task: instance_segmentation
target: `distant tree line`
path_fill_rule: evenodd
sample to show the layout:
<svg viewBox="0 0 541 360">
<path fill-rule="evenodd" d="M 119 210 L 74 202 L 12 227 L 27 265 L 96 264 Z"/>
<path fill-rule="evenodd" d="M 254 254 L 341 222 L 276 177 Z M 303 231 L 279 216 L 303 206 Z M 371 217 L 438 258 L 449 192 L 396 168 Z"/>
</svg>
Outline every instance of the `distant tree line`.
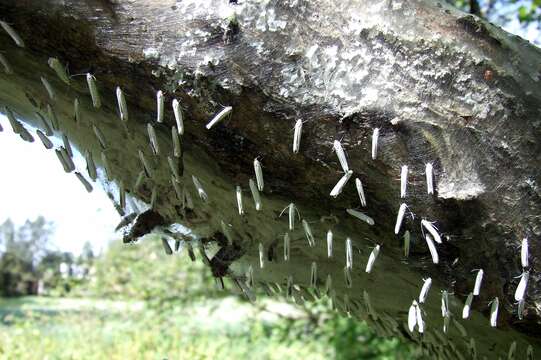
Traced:
<svg viewBox="0 0 541 360">
<path fill-rule="evenodd" d="M 90 244 L 86 243 L 80 256 L 76 257 L 72 253 L 55 250 L 51 245 L 50 241 L 54 231 L 54 225 L 41 216 L 33 220 L 28 220 L 20 226 L 16 226 L 10 218 L 0 225 L 0 297 L 17 296 L 69 291 L 75 282 L 80 281 L 87 276 L 94 260 L 94 256 Z"/>
</svg>

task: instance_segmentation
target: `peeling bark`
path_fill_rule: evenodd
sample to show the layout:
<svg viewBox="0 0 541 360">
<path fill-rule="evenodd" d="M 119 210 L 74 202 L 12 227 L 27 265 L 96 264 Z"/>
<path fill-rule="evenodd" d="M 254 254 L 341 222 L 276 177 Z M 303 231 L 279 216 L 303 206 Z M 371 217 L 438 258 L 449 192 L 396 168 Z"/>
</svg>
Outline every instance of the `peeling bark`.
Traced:
<svg viewBox="0 0 541 360">
<path fill-rule="evenodd" d="M 246 293 L 245 275 L 251 265 L 255 283 L 269 290 L 290 292 L 297 302 L 324 295 L 327 276 L 332 276 L 331 295 L 337 308 L 369 322 L 381 335 L 394 335 L 417 342 L 430 353 L 451 359 L 471 356 L 472 340 L 479 358 L 505 356 L 513 340 L 517 342 L 517 357 L 523 357 L 529 344 L 540 354 L 540 287 L 535 265 L 541 251 L 540 152 L 540 50 L 518 37 L 436 1 L 247 1 L 237 4 L 217 0 L 176 2 L 171 0 L 110 1 L 1 0 L 0 12 L 26 43 L 20 49 L 5 32 L 0 32 L 1 50 L 13 73 L 0 72 L 0 104 L 12 110 L 18 119 L 47 133 L 41 117 L 55 128 L 53 142 L 60 147 L 63 134 L 81 154 L 90 153 L 98 168 L 98 178 L 121 212 L 154 214 L 158 230 L 207 252 L 203 257 L 217 276 L 230 276 Z M 519 320 L 513 295 L 522 271 L 519 246 L 524 236 L 530 239 L 530 274 L 523 320 Z M 426 302 L 420 305 L 425 323 L 424 335 L 407 331 L 407 312 L 428 276 L 434 281 Z M 436 245 L 440 263 L 433 265 L 419 220 L 435 221 L 444 243 Z M 336 199 L 328 195 L 344 173 L 332 146 L 340 139 L 353 175 Z M 248 182 L 255 177 L 253 162 L 257 157 L 263 165 L 262 211 L 255 210 Z M 170 127 L 176 125 L 171 100 L 179 99 L 184 119 L 181 154 L 175 154 Z M 485 269 L 480 295 L 473 298 L 471 318 L 462 320 L 462 307 L 473 287 L 476 269 Z M 85 78 L 76 74 L 94 74 L 103 106 L 94 108 Z M 67 85 L 48 64 L 50 56 L 59 59 L 73 75 Z M 121 122 L 115 95 L 117 85 L 124 91 L 130 118 Z M 450 328 L 444 335 L 440 289 L 449 294 Z M 156 123 L 156 94 L 159 89 L 165 94 L 165 122 Z M 293 126 L 299 118 L 303 123 L 299 154 L 292 153 Z M 294 203 L 300 215 L 293 230 L 289 230 L 287 210 L 279 216 L 288 203 Z M 433 164 L 435 195 L 426 194 L 425 163 Z M 155 156 L 148 140 L 147 123 L 153 123 L 161 153 Z M 398 235 L 393 234 L 398 210 L 403 201 L 409 207 Z M 497 329 L 489 327 L 490 301 L 499 298 Z M 207 131 L 206 124 L 227 105 L 234 111 Z M 374 246 L 381 248 L 370 275 L 363 271 Z M 408 165 L 406 198 L 400 199 L 401 166 Z M 347 213 L 345 209 L 357 209 L 374 220 L 373 227 Z M 354 178 L 361 179 L 368 206 L 362 209 Z M 379 128 L 378 155 L 372 160 L 371 141 L 374 128 Z M 403 257 L 403 232 L 410 232 L 412 240 L 409 257 Z M 130 228 L 145 233 L 149 224 L 139 215 Z M 315 239 L 314 247 L 309 245 L 300 219 L 306 220 Z M 328 229 L 334 233 L 333 257 L 329 257 L 325 240 Z M 352 241 L 352 267 L 346 268 L 346 237 Z M 236 186 L 241 186 L 244 215 L 238 213 Z M 290 238 L 290 260 L 284 261 L 284 233 Z M 41 82 L 43 76 L 56 92 L 53 101 Z M 313 262 L 317 264 L 316 290 L 313 286 Z M 122 204 L 122 189 L 126 191 L 127 205 Z M 74 100 L 79 104 L 75 117 Z"/>
</svg>

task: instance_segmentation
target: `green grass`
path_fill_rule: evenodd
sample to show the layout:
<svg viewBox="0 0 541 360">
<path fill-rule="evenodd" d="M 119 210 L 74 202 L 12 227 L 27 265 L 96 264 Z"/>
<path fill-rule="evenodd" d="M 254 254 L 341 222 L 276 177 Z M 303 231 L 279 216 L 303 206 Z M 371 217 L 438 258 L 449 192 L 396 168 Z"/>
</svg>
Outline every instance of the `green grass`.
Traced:
<svg viewBox="0 0 541 360">
<path fill-rule="evenodd" d="M 229 292 L 216 290 L 210 270 L 201 262 L 192 263 L 187 256 L 164 256 L 160 241 L 145 241 L 135 246 L 125 246 L 120 241 L 111 245 L 105 254 L 95 261 L 93 274 L 87 281 L 75 286 L 69 286 L 71 298 L 43 297 L 25 297 L 13 299 L 0 299 L 0 360 L 7 359 L 191 359 L 255 359 L 259 360 L 322 359 L 354 360 L 361 359 L 419 359 L 418 351 L 408 344 L 401 343 L 397 340 L 378 337 L 365 323 L 336 313 L 330 309 L 327 298 L 300 306 L 269 298 L 259 293 L 255 307 Z M 50 294 L 63 294 L 61 290 Z M 226 286 L 234 292 L 234 286 Z"/>
<path fill-rule="evenodd" d="M 144 302 L 117 301 L 84 299 L 26 297 L 15 299 L 0 299 L 0 359 L 228 359 L 399 359 L 405 348 L 395 340 L 385 340 L 370 338 L 368 330 L 345 318 L 329 319 L 313 325 L 305 312 L 295 306 L 268 300 L 261 301 L 257 307 L 241 301 L 234 297 L 204 300 L 191 304 L 182 303 L 162 309 L 147 306 Z M 352 339 L 344 339 L 342 334 L 346 334 Z M 401 358 L 413 358 L 408 355 Z"/>
<path fill-rule="evenodd" d="M 256 357 L 260 359 L 299 358 L 324 359 L 330 355 L 330 351 L 317 342 L 281 342 L 269 329 L 275 320 L 261 321 L 252 307 L 231 298 L 221 301 L 209 301 L 193 307 L 189 306 L 175 307 L 158 316 L 158 311 L 147 308 L 142 303 L 80 299 L 63 299 L 26 297 L 21 299 L 0 300 L 2 319 L 0 327 L 0 359 L 7 359 L 175 359 L 246 359 Z"/>
</svg>

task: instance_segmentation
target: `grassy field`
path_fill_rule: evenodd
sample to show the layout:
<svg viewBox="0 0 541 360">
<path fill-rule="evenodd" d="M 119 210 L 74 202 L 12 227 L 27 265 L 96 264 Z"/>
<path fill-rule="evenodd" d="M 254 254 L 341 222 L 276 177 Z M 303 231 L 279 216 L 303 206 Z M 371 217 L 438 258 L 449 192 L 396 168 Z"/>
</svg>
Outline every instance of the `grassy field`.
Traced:
<svg viewBox="0 0 541 360">
<path fill-rule="evenodd" d="M 212 275 L 202 262 L 191 262 L 187 256 L 165 256 L 160 241 L 144 241 L 136 246 L 125 246 L 120 241 L 110 245 L 106 253 L 94 260 L 93 275 L 80 284 L 69 284 L 70 292 L 57 291 L 67 288 L 61 281 L 51 297 L 27 297 L 0 299 L 0 359 L 157 359 L 213 359 L 257 360 L 324 359 L 350 360 L 367 359 L 419 359 L 418 350 L 397 340 L 379 337 L 364 323 L 332 311 L 326 298 L 300 306 L 289 303 L 281 297 L 269 298 L 262 293 L 257 293 L 258 299 L 254 306 L 233 294 L 234 286 L 225 286 L 230 290 L 224 291 L 216 289 Z"/>
<path fill-rule="evenodd" d="M 309 322 L 304 313 L 294 306 L 277 302 L 263 301 L 256 307 L 232 297 L 204 301 L 191 305 L 184 304 L 162 310 L 150 308 L 143 302 L 136 302 L 59 298 L 26 297 L 15 299 L 0 299 L 0 359 L 255 359 L 396 359 L 398 342 L 394 340 L 381 342 L 379 348 L 365 345 L 374 340 L 360 334 L 357 339 L 334 339 L 318 335 L 318 323 L 314 327 L 306 326 Z M 346 349 L 341 345 L 345 340 L 351 345 L 351 340 L 358 344 L 356 349 Z"/>
</svg>

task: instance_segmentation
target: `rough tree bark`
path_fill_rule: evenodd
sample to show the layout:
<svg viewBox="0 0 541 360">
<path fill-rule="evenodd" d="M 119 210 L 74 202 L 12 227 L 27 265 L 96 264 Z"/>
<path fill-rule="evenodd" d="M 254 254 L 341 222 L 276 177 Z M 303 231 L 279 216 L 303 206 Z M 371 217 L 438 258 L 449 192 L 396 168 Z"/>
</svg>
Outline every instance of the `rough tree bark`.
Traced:
<svg viewBox="0 0 541 360">
<path fill-rule="evenodd" d="M 252 290 L 244 284 L 249 267 L 253 270 L 254 283 L 270 292 L 286 291 L 299 302 L 329 293 L 338 309 L 369 322 L 379 333 L 407 338 L 443 358 L 504 357 L 516 341 L 517 358 L 524 358 L 529 344 L 540 354 L 541 287 L 535 266 L 540 252 L 540 87 L 541 56 L 538 48 L 475 17 L 458 11 L 441 2 L 425 0 L 341 1 L 319 0 L 260 1 L 180 0 L 99 1 L 95 0 L 1 0 L 0 19 L 12 25 L 26 44 L 19 48 L 5 32 L 0 33 L 1 53 L 11 66 L 12 73 L 0 73 L 0 104 L 10 109 L 21 122 L 43 129 L 42 119 L 59 122 L 54 141 L 59 146 L 62 133 L 83 154 L 90 152 L 99 169 L 99 180 L 123 213 L 144 212 L 127 231 L 127 241 L 151 230 L 155 225 L 179 238 L 177 223 L 192 231 L 182 236 L 185 246 L 200 246 L 216 276 L 234 279 L 231 286 L 241 286 L 248 295 Z M 426 328 L 423 335 L 407 330 L 408 310 L 427 276 L 434 281 L 426 303 L 421 305 Z M 521 274 L 520 243 L 527 236 L 530 246 L 530 274 L 523 317 L 519 320 L 514 295 Z M 71 74 L 94 74 L 103 105 L 94 109 L 85 78 L 74 75 L 66 85 L 47 64 L 49 57 L 58 58 Z M 335 139 L 342 140 L 353 175 L 337 199 L 328 195 L 343 174 L 332 144 Z M 181 137 L 182 156 L 175 159 L 170 127 L 175 124 L 170 101 L 179 99 L 186 129 Z M 444 243 L 438 246 L 439 264 L 433 264 L 419 220 L 435 221 Z M 253 163 L 258 157 L 263 166 L 262 211 L 255 211 L 248 184 L 255 177 Z M 293 231 L 288 230 L 288 211 L 280 212 L 293 202 L 315 237 L 315 245 L 310 247 L 298 217 Z M 462 308 L 480 267 L 485 274 L 480 294 L 473 299 L 471 318 L 462 320 Z M 345 284 L 345 241 L 350 237 L 353 247 L 352 285 Z M 129 119 L 121 122 L 115 95 L 116 85 L 126 94 Z M 450 326 L 444 334 L 440 289 L 449 292 Z M 232 114 L 207 131 L 204 125 L 225 106 L 233 106 Z M 426 194 L 425 163 L 434 164 L 435 195 Z M 165 122 L 156 123 L 156 91 L 165 93 Z M 299 154 L 292 153 L 293 129 L 298 118 L 303 121 Z M 393 234 L 398 208 L 403 201 L 409 207 L 399 235 Z M 153 155 L 147 133 L 147 123 L 154 124 L 161 154 Z M 400 199 L 400 166 L 409 165 L 406 198 Z M 376 243 L 382 247 L 371 274 L 365 272 L 365 264 Z M 497 328 L 489 326 L 491 300 L 499 298 Z M 353 207 L 373 218 L 372 226 L 345 212 Z M 380 128 L 377 159 L 370 157 L 373 129 Z M 362 209 L 354 179 L 363 181 L 367 205 Z M 326 231 L 334 231 L 334 255 L 327 257 Z M 241 187 L 245 213 L 241 217 L 237 212 L 236 185 Z M 412 234 L 410 256 L 403 256 L 404 230 Z M 196 176 L 209 198 L 206 202 L 200 199 L 191 176 Z M 39 77 L 46 77 L 56 93 L 55 100 L 50 99 Z M 290 236 L 290 261 L 284 261 L 284 236 Z M 126 190 L 129 204 L 122 208 L 119 197 L 121 187 Z M 142 151 L 150 169 L 145 173 L 137 151 Z M 180 174 L 174 182 L 167 156 Z M 79 100 L 79 116 L 74 118 L 74 98 Z M 313 262 L 318 265 L 315 279 L 311 279 Z M 260 269 L 260 246 L 264 265 Z"/>
</svg>

